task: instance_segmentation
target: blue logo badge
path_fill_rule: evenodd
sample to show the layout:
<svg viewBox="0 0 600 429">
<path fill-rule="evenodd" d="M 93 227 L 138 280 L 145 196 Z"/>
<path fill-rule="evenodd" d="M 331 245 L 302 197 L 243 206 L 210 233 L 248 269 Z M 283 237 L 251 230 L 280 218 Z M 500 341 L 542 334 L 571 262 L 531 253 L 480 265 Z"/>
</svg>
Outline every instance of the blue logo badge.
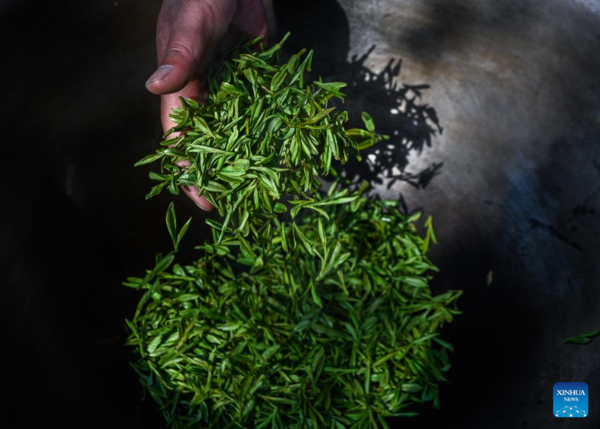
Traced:
<svg viewBox="0 0 600 429">
<path fill-rule="evenodd" d="M 559 382 L 554 385 L 553 413 L 555 417 L 564 418 L 582 418 L 588 416 L 588 384 L 581 382 Z"/>
</svg>

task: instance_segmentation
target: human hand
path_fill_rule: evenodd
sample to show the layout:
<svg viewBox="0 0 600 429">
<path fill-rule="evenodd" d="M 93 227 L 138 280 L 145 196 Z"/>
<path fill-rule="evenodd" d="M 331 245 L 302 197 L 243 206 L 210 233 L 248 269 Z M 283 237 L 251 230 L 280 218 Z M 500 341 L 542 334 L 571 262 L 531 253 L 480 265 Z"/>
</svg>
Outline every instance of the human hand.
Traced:
<svg viewBox="0 0 600 429">
<path fill-rule="evenodd" d="M 157 55 L 159 67 L 146 82 L 146 88 L 151 92 L 161 96 L 161 123 L 165 132 L 174 125 L 169 116 L 172 108 L 182 106 L 178 97 L 190 98 L 202 103 L 206 101 L 206 72 L 215 55 L 230 48 L 237 39 L 238 32 L 242 32 L 250 39 L 267 34 L 267 23 L 264 6 L 261 0 L 164 0 L 158 19 L 156 40 L 157 44 Z M 211 210 L 212 206 L 204 197 L 200 196 L 197 187 L 182 187 L 183 191 L 203 210 Z"/>
</svg>

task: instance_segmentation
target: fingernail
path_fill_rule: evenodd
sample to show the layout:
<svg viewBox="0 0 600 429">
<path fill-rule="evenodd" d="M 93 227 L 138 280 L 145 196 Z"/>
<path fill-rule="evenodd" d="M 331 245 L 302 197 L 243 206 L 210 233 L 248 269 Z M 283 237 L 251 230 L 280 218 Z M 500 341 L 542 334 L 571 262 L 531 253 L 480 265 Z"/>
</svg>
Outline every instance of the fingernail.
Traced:
<svg viewBox="0 0 600 429">
<path fill-rule="evenodd" d="M 173 69 L 173 65 L 163 65 L 158 68 L 150 77 L 146 82 L 146 86 L 153 83 L 164 79 L 170 74 Z"/>
<path fill-rule="evenodd" d="M 198 190 L 197 188 L 185 185 L 180 186 L 188 196 L 195 204 L 199 208 L 204 211 L 209 212 L 212 210 L 212 205 L 203 198 L 198 195 Z"/>
<path fill-rule="evenodd" d="M 201 207 L 203 206 L 196 202 L 194 203 L 198 206 L 197 207 L 204 211 L 208 211 L 203 207 Z"/>
<path fill-rule="evenodd" d="M 206 212 L 210 212 L 212 210 L 212 206 L 210 209 L 208 207 L 204 207 L 204 206 L 197 202 L 194 203 L 198 206 L 196 207 L 198 207 L 202 210 Z"/>
</svg>

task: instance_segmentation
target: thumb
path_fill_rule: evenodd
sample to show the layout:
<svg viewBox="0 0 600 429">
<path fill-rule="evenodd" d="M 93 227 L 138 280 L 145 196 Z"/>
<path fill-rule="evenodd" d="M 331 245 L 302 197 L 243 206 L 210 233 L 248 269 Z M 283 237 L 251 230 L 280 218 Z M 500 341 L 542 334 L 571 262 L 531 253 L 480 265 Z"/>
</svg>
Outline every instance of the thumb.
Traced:
<svg viewBox="0 0 600 429">
<path fill-rule="evenodd" d="M 167 6 L 162 9 L 159 18 L 157 33 L 157 46 L 159 67 L 151 76 L 146 83 L 147 90 L 155 94 L 169 94 L 179 91 L 185 87 L 190 80 L 194 79 L 209 55 L 208 51 L 215 38 L 219 38 L 229 24 L 235 12 L 235 3 L 231 1 L 224 1 L 215 7 L 211 1 L 187 1 L 175 8 Z"/>
</svg>

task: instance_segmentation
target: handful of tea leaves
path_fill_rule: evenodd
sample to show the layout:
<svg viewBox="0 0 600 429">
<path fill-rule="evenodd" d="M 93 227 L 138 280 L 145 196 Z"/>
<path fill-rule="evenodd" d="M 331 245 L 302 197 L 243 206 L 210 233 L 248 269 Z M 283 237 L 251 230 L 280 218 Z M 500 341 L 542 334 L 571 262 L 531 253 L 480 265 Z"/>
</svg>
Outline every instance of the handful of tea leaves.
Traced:
<svg viewBox="0 0 600 429">
<path fill-rule="evenodd" d="M 132 321 L 127 322 L 131 332 L 129 343 L 135 346 L 139 360 L 133 365 L 147 391 L 158 402 L 171 427 L 246 428 L 366 428 L 387 427 L 384 416 L 414 416 L 411 406 L 427 400 L 438 406 L 438 387 L 449 367 L 447 352 L 452 346 L 438 337 L 440 327 L 458 313 L 454 306 L 460 292 L 452 291 L 433 297 L 427 284 L 436 267 L 426 258 L 430 242 L 436 239 L 429 219 L 424 238 L 417 234 L 415 223 L 421 215 L 406 216 L 399 211 L 398 202 L 364 198 L 364 187 L 352 192 L 336 180 L 325 195 L 319 192 L 319 175 L 335 174 L 332 159 L 342 162 L 381 139 L 369 115 L 362 114 L 366 129 L 345 129 L 347 114 L 328 106 L 331 97 L 343 98 L 342 83 L 303 83 L 304 71 L 310 68 L 312 52 L 293 55 L 287 64 L 278 64 L 282 42 L 267 50 L 252 51 L 253 41 L 234 50 L 232 57 L 209 77 L 210 97 L 203 107 L 188 99 L 171 115 L 182 135 L 163 141 L 162 148 L 137 164 L 161 160 L 161 171 L 150 176 L 159 181 L 148 197 L 166 188 L 177 195 L 179 185 L 196 186 L 225 218 L 223 222 L 207 221 L 213 232 L 213 240 L 198 247 L 204 255 L 192 264 L 177 264 L 174 253 L 157 257 L 156 266 L 142 278 L 129 278 L 125 285 L 145 291 Z M 167 225 L 176 249 L 189 224 L 178 230 L 172 204 L 167 215 Z"/>
<path fill-rule="evenodd" d="M 351 201 L 343 197 L 333 198 L 327 202 L 315 202 L 313 197 L 321 185 L 317 175 L 328 175 L 332 170 L 332 160 L 346 162 L 351 155 L 359 156 L 358 151 L 388 137 L 375 134 L 373 119 L 366 113 L 362 115 L 367 129 L 345 130 L 344 124 L 348 121 L 347 112 L 328 106 L 329 99 L 345 97 L 340 91 L 346 84 L 337 82 L 304 84 L 304 73 L 311 68 L 313 53 L 302 50 L 283 65 L 278 64 L 279 53 L 288 33 L 280 43 L 258 54 L 250 49 L 257 41 L 252 41 L 233 51 L 231 60 L 224 63 L 209 79 L 209 98 L 206 105 L 200 107 L 195 101 L 181 99 L 182 107 L 173 111 L 171 118 L 177 125 L 166 133 L 165 137 L 176 131 L 185 131 L 182 135 L 167 139 L 160 144 L 164 147 L 139 161 L 136 165 L 142 165 L 161 159 L 161 173 L 150 173 L 150 178 L 159 182 L 146 197 L 150 198 L 167 187 L 171 193 L 178 194 L 180 185 L 197 187 L 199 191 L 225 218 L 222 228 L 223 234 L 228 227 L 246 237 L 251 230 L 255 234 L 264 221 L 287 211 L 287 206 L 280 201 L 284 195 L 294 207 L 291 211 L 293 218 L 302 207 L 318 211 L 326 204 L 343 204 Z M 188 161 L 189 165 L 182 166 L 182 161 Z"/>
</svg>

